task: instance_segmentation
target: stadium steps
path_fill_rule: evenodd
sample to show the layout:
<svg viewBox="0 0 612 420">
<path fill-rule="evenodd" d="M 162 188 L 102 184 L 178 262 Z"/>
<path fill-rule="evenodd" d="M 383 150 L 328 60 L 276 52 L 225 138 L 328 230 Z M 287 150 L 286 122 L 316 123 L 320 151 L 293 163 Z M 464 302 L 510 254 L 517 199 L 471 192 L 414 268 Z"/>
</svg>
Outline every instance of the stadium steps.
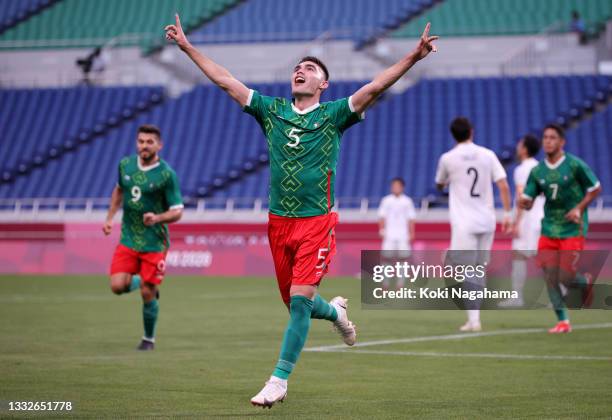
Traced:
<svg viewBox="0 0 612 420">
<path fill-rule="evenodd" d="M 384 37 L 421 15 L 425 13 L 430 9 L 446 0 L 427 0 L 419 3 L 413 3 L 408 5 L 395 17 L 387 22 L 379 28 L 379 31 L 368 38 L 364 38 L 358 41 L 355 47 L 357 50 L 361 50 L 375 43 L 377 39 Z"/>
<path fill-rule="evenodd" d="M 462 114 L 474 121 L 477 142 L 500 153 L 511 152 L 517 139 L 528 132 L 536 132 L 547 123 L 567 114 L 575 107 L 583 109 L 586 100 L 594 98 L 603 105 L 612 95 L 611 78 L 599 76 L 559 76 L 555 77 L 461 79 L 436 79 L 424 80 L 401 94 L 390 96 L 368 111 L 364 122 L 346 132 L 342 139 L 336 186 L 336 197 L 368 197 L 373 204 L 387 192 L 389 178 L 402 175 L 407 181 L 407 193 L 416 198 L 428 196 L 432 186 L 436 163 L 440 155 L 454 145 L 447 128 L 451 119 Z M 166 142 L 161 156 L 176 170 L 185 196 L 197 196 L 200 187 L 212 187 L 213 192 L 199 191 L 216 200 L 245 197 L 257 198 L 264 203 L 268 195 L 269 167 L 265 161 L 266 145 L 260 128 L 253 118 L 244 114 L 231 98 L 215 86 L 201 85 L 177 98 L 170 98 L 107 132 L 57 159 L 52 159 L 43 167 L 33 167 L 27 176 L 17 176 L 11 184 L 0 184 L 0 198 L 54 197 L 61 198 L 107 197 L 116 181 L 117 164 L 122 157 L 134 153 L 134 134 L 139 124 L 152 123 L 161 127 Z M 591 119 L 583 120 L 579 127 L 593 124 L 592 132 L 608 143 L 598 148 L 595 154 L 580 149 L 580 155 L 599 175 L 610 170 L 602 154 L 611 148 L 612 132 L 605 115 L 596 111 Z M 348 96 L 361 86 L 362 82 L 333 82 L 322 99 L 327 100 Z M 251 86 L 266 95 L 290 97 L 289 84 L 278 83 Z M 582 134 L 580 147 L 589 148 L 593 140 Z M 38 138 L 41 131 L 31 131 L 29 140 Z M 25 126 L 13 121 L 15 127 Z M 574 147 L 568 140 L 568 150 Z"/>
<path fill-rule="evenodd" d="M 69 47 L 92 48 L 104 45 L 113 38 L 123 35 L 123 39 L 118 40 L 117 46 L 138 46 L 145 50 L 151 51 L 151 47 L 158 47 L 164 44 L 163 27 L 173 21 L 175 12 L 181 13 L 182 23 L 187 32 L 195 29 L 237 4 L 240 0 L 110 0 L 101 1 L 63 0 L 28 19 L 21 24 L 10 28 L 0 35 L 0 42 L 13 42 L 24 48 L 38 48 Z"/>
<path fill-rule="evenodd" d="M 9 29 L 14 27 L 40 13 L 47 8 L 51 7 L 59 1 L 62 0 L 5 0 L 1 3 L 0 14 L 0 35 Z"/>
<path fill-rule="evenodd" d="M 27 176 L 34 168 L 42 168 L 52 160 L 61 159 L 64 155 L 74 152 L 81 147 L 102 137 L 112 128 L 120 126 L 164 101 L 164 93 L 162 87 L 119 87 L 115 88 L 101 87 L 79 87 L 55 89 L 14 89 L 0 90 L 0 103 L 7 110 L 0 115 L 0 129 L 10 141 L 0 152 L 0 160 L 5 166 L 0 171 L 0 183 L 13 183 L 19 177 Z"/>
<path fill-rule="evenodd" d="M 426 197 L 433 193 L 433 181 L 438 157 L 454 144 L 447 129 L 449 122 L 458 115 L 466 115 L 474 122 L 477 142 L 496 151 L 502 160 L 510 161 L 513 157 L 515 141 L 528 132 L 538 133 L 544 125 L 550 122 L 568 123 L 568 116 L 584 113 L 595 104 L 603 104 L 612 98 L 612 78 L 590 76 L 558 77 L 462 79 L 440 79 L 424 80 L 402 94 L 393 96 L 368 111 L 365 122 L 347 132 L 343 138 L 337 176 L 336 193 L 337 197 L 366 197 L 375 202 L 386 193 L 389 180 L 394 176 L 403 176 L 407 181 L 407 193 L 416 198 Z M 239 177 L 228 173 L 219 176 L 197 192 L 204 196 L 231 198 L 244 197 L 266 197 L 270 170 L 263 158 L 256 169 Z M 587 154 L 584 159 L 595 168 L 598 173 L 610 170 Z M 612 144 L 612 131 L 605 140 Z M 368 176 L 363 176 L 363 168 L 368 168 Z"/>
<path fill-rule="evenodd" d="M 393 37 L 419 37 L 426 22 L 431 22 L 436 29 L 436 34 L 442 36 L 478 36 L 532 34 L 540 32 L 557 24 L 562 32 L 568 32 L 572 10 L 579 11 L 588 28 L 599 26 L 604 22 L 612 17 L 612 2 L 608 0 L 511 0 L 446 0 L 437 7 L 432 8 L 417 18 L 412 20 L 392 33 Z"/>
<path fill-rule="evenodd" d="M 582 116 L 574 122 L 566 134 L 567 139 L 566 148 L 569 152 L 573 153 L 592 165 L 602 185 L 606 187 L 612 185 L 612 143 L 612 94 L 605 104 L 598 105 L 592 110 L 586 109 Z"/>
<path fill-rule="evenodd" d="M 311 0 L 306 2 L 299 0 L 250 0 L 211 23 L 195 31 L 193 41 L 203 43 L 308 41 L 324 35 L 337 40 L 352 40 L 359 45 L 399 25 L 409 16 L 425 7 L 429 6 L 439 0 L 387 0 L 379 2 L 368 0 Z"/>
</svg>

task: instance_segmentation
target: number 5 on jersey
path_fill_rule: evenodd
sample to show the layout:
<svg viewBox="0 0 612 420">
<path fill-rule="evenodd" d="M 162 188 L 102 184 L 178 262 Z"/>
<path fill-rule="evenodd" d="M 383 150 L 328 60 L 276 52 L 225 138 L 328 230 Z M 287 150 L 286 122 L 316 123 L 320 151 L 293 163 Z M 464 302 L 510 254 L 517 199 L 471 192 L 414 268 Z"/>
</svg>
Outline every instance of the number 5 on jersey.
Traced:
<svg viewBox="0 0 612 420">
<path fill-rule="evenodd" d="M 301 133 L 301 130 L 294 127 L 293 126 L 287 136 L 293 139 L 286 144 L 289 148 L 290 147 L 294 148 L 298 146 L 300 142 L 299 134 Z"/>
</svg>

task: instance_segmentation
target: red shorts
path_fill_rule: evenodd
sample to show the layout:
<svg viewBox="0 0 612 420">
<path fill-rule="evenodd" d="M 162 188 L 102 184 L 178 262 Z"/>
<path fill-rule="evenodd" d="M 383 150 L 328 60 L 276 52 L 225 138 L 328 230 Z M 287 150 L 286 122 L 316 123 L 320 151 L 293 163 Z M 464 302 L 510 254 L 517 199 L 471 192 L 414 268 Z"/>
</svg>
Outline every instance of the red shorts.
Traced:
<svg viewBox="0 0 612 420">
<path fill-rule="evenodd" d="M 541 235 L 538 244 L 538 255 L 537 259 L 540 266 L 544 268 L 553 268 L 558 267 L 570 273 L 575 273 L 580 256 L 580 251 L 584 250 L 585 240 L 584 236 L 571 237 L 567 238 L 552 238 Z"/>
<path fill-rule="evenodd" d="M 333 212 L 325 215 L 303 218 L 295 218 L 285 217 L 269 214 L 268 236 L 274 262 L 277 280 L 282 299 L 288 305 L 290 301 L 290 289 L 292 285 L 318 285 L 328 270 L 331 258 L 335 253 L 336 249 L 334 228 L 338 221 L 338 214 Z"/>
<path fill-rule="evenodd" d="M 162 283 L 164 276 L 166 266 L 165 262 L 166 252 L 138 252 L 119 243 L 114 253 L 111 265 L 111 275 L 118 273 L 140 274 L 142 281 L 158 285 Z"/>
</svg>

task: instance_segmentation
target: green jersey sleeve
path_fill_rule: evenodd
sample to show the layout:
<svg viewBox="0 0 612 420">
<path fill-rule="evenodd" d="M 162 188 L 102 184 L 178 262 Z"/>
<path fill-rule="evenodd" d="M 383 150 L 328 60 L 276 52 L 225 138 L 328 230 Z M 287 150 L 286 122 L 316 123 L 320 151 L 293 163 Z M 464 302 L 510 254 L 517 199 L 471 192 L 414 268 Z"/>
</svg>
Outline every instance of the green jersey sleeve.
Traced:
<svg viewBox="0 0 612 420">
<path fill-rule="evenodd" d="M 174 171 L 169 171 L 170 175 L 167 180 L 164 191 L 166 202 L 170 210 L 171 209 L 176 209 L 183 208 L 183 204 L 180 190 L 179 186 L 178 179 Z"/>
<path fill-rule="evenodd" d="M 352 106 L 351 97 L 347 97 L 328 103 L 328 110 L 331 118 L 337 128 L 342 132 L 344 131 L 353 125 L 362 121 L 365 117 L 365 113 L 359 114 L 354 111 L 354 107 Z"/>
<path fill-rule="evenodd" d="M 244 106 L 243 111 L 251 115 L 262 125 L 265 119 L 270 112 L 269 107 L 275 99 L 272 97 L 261 95 L 258 91 L 250 90 L 246 105 Z"/>
<path fill-rule="evenodd" d="M 523 196 L 532 199 L 536 197 L 542 192 L 537 182 L 536 177 L 534 174 L 534 168 L 530 172 L 525 186 L 523 192 Z"/>
<path fill-rule="evenodd" d="M 122 169 L 128 164 L 129 160 L 129 158 L 124 158 L 119 162 L 117 176 L 118 176 L 116 185 L 120 188 L 123 189 L 123 182 Z"/>
<path fill-rule="evenodd" d="M 578 163 L 576 170 L 576 177 L 579 183 L 585 190 L 589 192 L 598 188 L 600 184 L 599 180 L 588 165 L 582 160 L 576 159 Z"/>
</svg>

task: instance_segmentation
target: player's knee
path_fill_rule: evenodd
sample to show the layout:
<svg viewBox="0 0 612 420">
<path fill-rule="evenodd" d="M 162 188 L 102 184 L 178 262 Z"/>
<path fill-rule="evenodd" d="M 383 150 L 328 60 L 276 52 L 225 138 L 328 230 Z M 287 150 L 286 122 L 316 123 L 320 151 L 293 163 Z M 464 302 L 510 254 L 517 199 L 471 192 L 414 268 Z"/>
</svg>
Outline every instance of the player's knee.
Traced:
<svg viewBox="0 0 612 420">
<path fill-rule="evenodd" d="M 111 291 L 115 294 L 119 295 L 125 292 L 125 285 L 123 284 L 115 283 L 111 283 Z"/>
<path fill-rule="evenodd" d="M 156 287 L 154 286 L 150 286 L 147 284 L 143 287 L 141 287 L 141 296 L 143 300 L 143 301 L 148 302 L 152 300 L 156 297 Z"/>
</svg>

